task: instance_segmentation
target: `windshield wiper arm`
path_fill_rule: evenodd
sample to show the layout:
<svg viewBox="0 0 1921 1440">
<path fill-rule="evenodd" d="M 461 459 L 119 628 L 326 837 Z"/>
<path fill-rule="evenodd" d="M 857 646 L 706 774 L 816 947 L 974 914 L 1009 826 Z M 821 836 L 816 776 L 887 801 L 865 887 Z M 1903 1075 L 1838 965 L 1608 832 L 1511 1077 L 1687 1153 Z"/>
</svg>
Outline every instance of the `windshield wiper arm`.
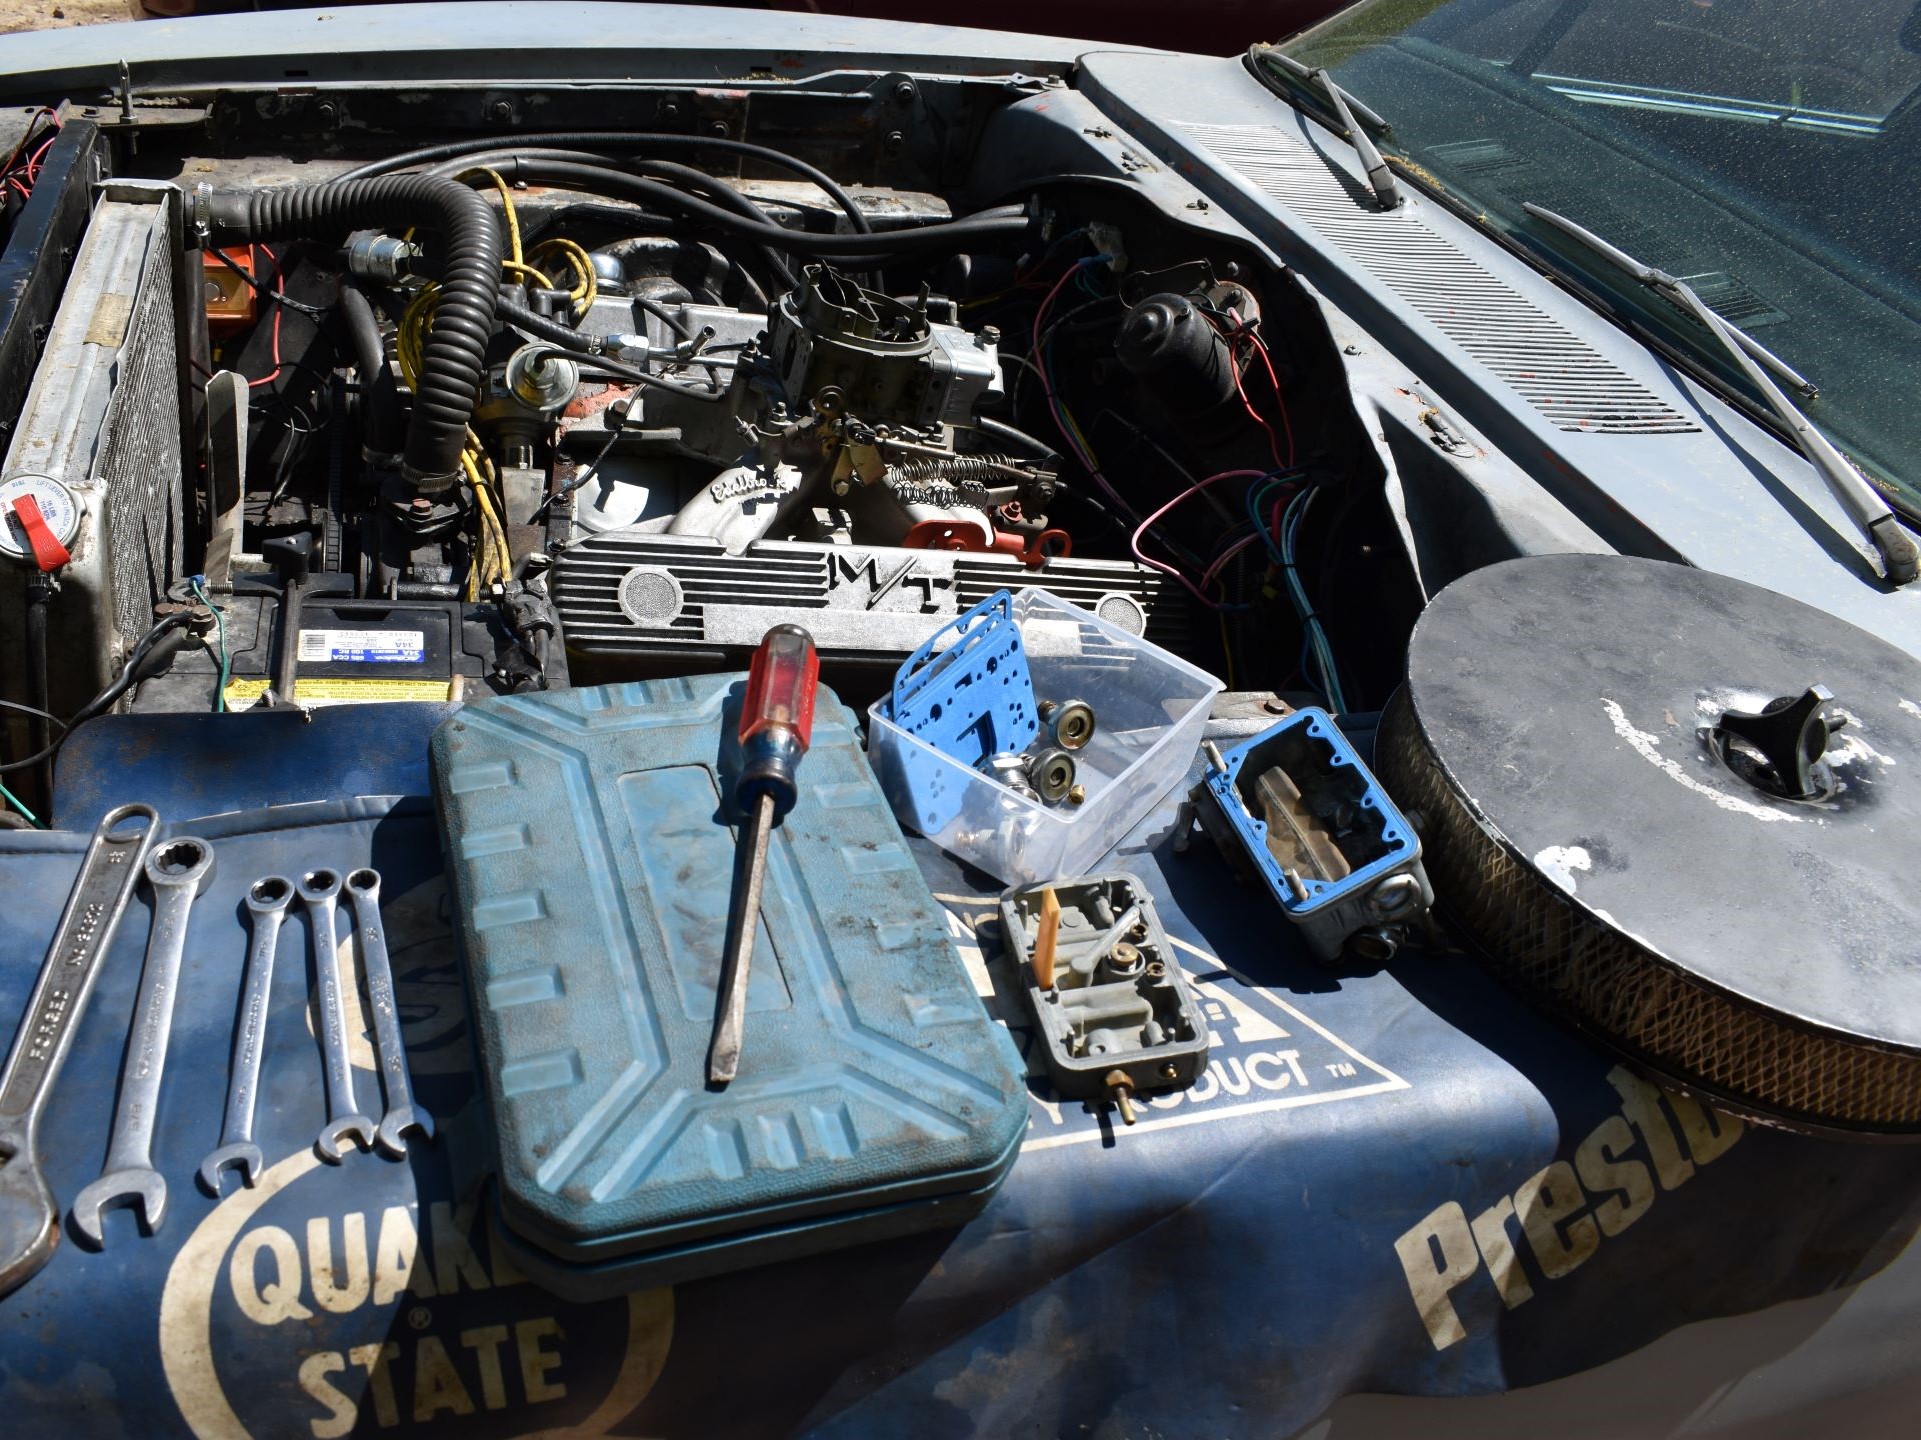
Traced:
<svg viewBox="0 0 1921 1440">
<path fill-rule="evenodd" d="M 1325 69 L 1308 67 L 1275 50 L 1259 50 L 1260 59 L 1273 62 L 1304 86 L 1316 89 L 1337 117 L 1361 160 L 1369 186 L 1380 209 L 1389 210 L 1399 205 L 1401 197 L 1391 169 L 1361 121 L 1385 133 L 1392 129 L 1381 116 L 1342 88 Z"/>
<path fill-rule="evenodd" d="M 1297 61 L 1276 49 L 1256 46 L 1259 60 L 1270 61 L 1289 73 L 1295 79 L 1309 85 L 1320 85 L 1316 77 L 1326 72 Z M 1374 129 L 1386 133 L 1392 133 L 1392 128 L 1385 119 L 1359 99 L 1343 91 L 1351 111 Z"/>
<path fill-rule="evenodd" d="M 1639 261 L 1572 220 L 1532 203 L 1525 203 L 1524 211 L 1570 236 L 1650 288 L 1673 299 L 1720 341 L 1784 426 L 1835 497 L 1880 554 L 1889 580 L 1897 585 L 1912 582 L 1921 571 L 1921 550 L 1885 499 L 1778 387 L 1766 372 L 1772 370 L 1809 395 L 1815 388 L 1759 343 L 1712 311 L 1687 282 Z"/>
<path fill-rule="evenodd" d="M 1370 188 L 1380 209 L 1391 210 L 1401 202 L 1398 188 L 1387 162 L 1366 131 L 1357 121 L 1350 105 L 1350 98 L 1325 69 L 1316 69 L 1312 75 L 1331 103 L 1347 132 L 1347 136 L 1362 161 Z"/>
</svg>

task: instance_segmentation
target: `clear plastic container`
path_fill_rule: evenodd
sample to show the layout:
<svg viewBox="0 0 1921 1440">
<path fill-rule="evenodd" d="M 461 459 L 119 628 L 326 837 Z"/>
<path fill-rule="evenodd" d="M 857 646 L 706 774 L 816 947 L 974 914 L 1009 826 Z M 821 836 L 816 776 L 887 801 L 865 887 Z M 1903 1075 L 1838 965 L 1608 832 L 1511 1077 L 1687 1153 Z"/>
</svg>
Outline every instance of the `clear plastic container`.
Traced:
<svg viewBox="0 0 1921 1440">
<path fill-rule="evenodd" d="M 1084 803 L 1050 806 L 1025 798 L 997 781 L 931 748 L 889 721 L 880 702 L 869 708 L 868 757 L 899 822 L 1008 884 L 1048 881 L 1086 873 L 1185 775 L 1198 748 L 1213 698 L 1223 687 L 1218 679 L 1160 648 L 1042 590 L 1029 588 L 1015 594 L 1013 608 L 1038 699 L 1087 701 L 1096 714 L 1096 734 L 1075 757 Z"/>
</svg>

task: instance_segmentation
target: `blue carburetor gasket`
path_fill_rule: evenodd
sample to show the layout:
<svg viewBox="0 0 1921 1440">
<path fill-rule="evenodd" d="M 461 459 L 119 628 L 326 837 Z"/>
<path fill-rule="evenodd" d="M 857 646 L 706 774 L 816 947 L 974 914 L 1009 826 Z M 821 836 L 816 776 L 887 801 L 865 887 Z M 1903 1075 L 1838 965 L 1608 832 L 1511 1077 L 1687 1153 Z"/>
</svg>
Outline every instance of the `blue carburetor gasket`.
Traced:
<svg viewBox="0 0 1921 1440">
<path fill-rule="evenodd" d="M 936 631 L 900 667 L 887 703 L 886 718 L 925 744 L 970 767 L 977 767 L 993 754 L 1023 750 L 1040 732 L 1035 694 L 1019 627 L 1014 619 L 1010 592 L 1003 588 Z"/>
</svg>

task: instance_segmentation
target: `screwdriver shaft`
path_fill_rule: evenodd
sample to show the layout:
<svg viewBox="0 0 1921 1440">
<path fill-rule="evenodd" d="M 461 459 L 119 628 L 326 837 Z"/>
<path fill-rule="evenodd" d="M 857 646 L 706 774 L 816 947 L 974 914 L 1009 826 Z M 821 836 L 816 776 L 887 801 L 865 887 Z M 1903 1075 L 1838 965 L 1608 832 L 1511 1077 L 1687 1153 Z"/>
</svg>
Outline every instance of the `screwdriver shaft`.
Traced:
<svg viewBox="0 0 1921 1440">
<path fill-rule="evenodd" d="M 710 1084 L 726 1084 L 735 1078 L 741 1054 L 751 958 L 758 929 L 764 873 L 774 819 L 775 802 L 772 794 L 760 794 L 737 842 L 747 852 L 746 866 L 730 907 L 721 981 L 722 986 L 720 1016 L 710 1052 L 708 1076 Z"/>
</svg>

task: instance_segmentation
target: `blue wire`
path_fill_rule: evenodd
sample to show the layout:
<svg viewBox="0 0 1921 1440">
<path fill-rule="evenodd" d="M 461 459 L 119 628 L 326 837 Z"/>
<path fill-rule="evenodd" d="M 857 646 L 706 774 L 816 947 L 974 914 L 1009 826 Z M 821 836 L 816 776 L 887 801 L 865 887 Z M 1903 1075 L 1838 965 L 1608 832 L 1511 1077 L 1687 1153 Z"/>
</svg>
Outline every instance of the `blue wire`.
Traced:
<svg viewBox="0 0 1921 1440">
<path fill-rule="evenodd" d="M 28 806 L 2 784 L 0 784 L 0 798 L 4 798 L 9 803 L 36 828 L 46 829 L 47 827 Z"/>
<path fill-rule="evenodd" d="M 1338 713 L 1345 711 L 1346 707 L 1338 676 L 1338 671 L 1324 627 L 1314 611 L 1299 578 L 1294 557 L 1294 538 L 1315 492 L 1312 486 L 1295 495 L 1284 512 L 1282 526 L 1282 552 L 1284 575 L 1290 596 L 1300 617 L 1322 682 L 1321 690 L 1331 709 Z M 1303 674 L 1307 672 L 1306 657 L 1303 653 Z"/>
<path fill-rule="evenodd" d="M 226 694 L 230 673 L 230 661 L 223 614 L 212 604 L 202 586 L 204 577 L 196 575 L 190 578 L 191 590 L 195 597 L 213 613 L 217 627 L 219 650 L 219 672 L 213 709 L 217 713 L 224 713 L 227 709 Z"/>
<path fill-rule="evenodd" d="M 1297 469 L 1270 471 L 1250 487 L 1246 498 L 1248 513 L 1268 552 L 1276 567 L 1282 567 L 1285 561 L 1263 515 L 1268 497 L 1274 489 L 1288 483 L 1300 473 Z"/>
</svg>

